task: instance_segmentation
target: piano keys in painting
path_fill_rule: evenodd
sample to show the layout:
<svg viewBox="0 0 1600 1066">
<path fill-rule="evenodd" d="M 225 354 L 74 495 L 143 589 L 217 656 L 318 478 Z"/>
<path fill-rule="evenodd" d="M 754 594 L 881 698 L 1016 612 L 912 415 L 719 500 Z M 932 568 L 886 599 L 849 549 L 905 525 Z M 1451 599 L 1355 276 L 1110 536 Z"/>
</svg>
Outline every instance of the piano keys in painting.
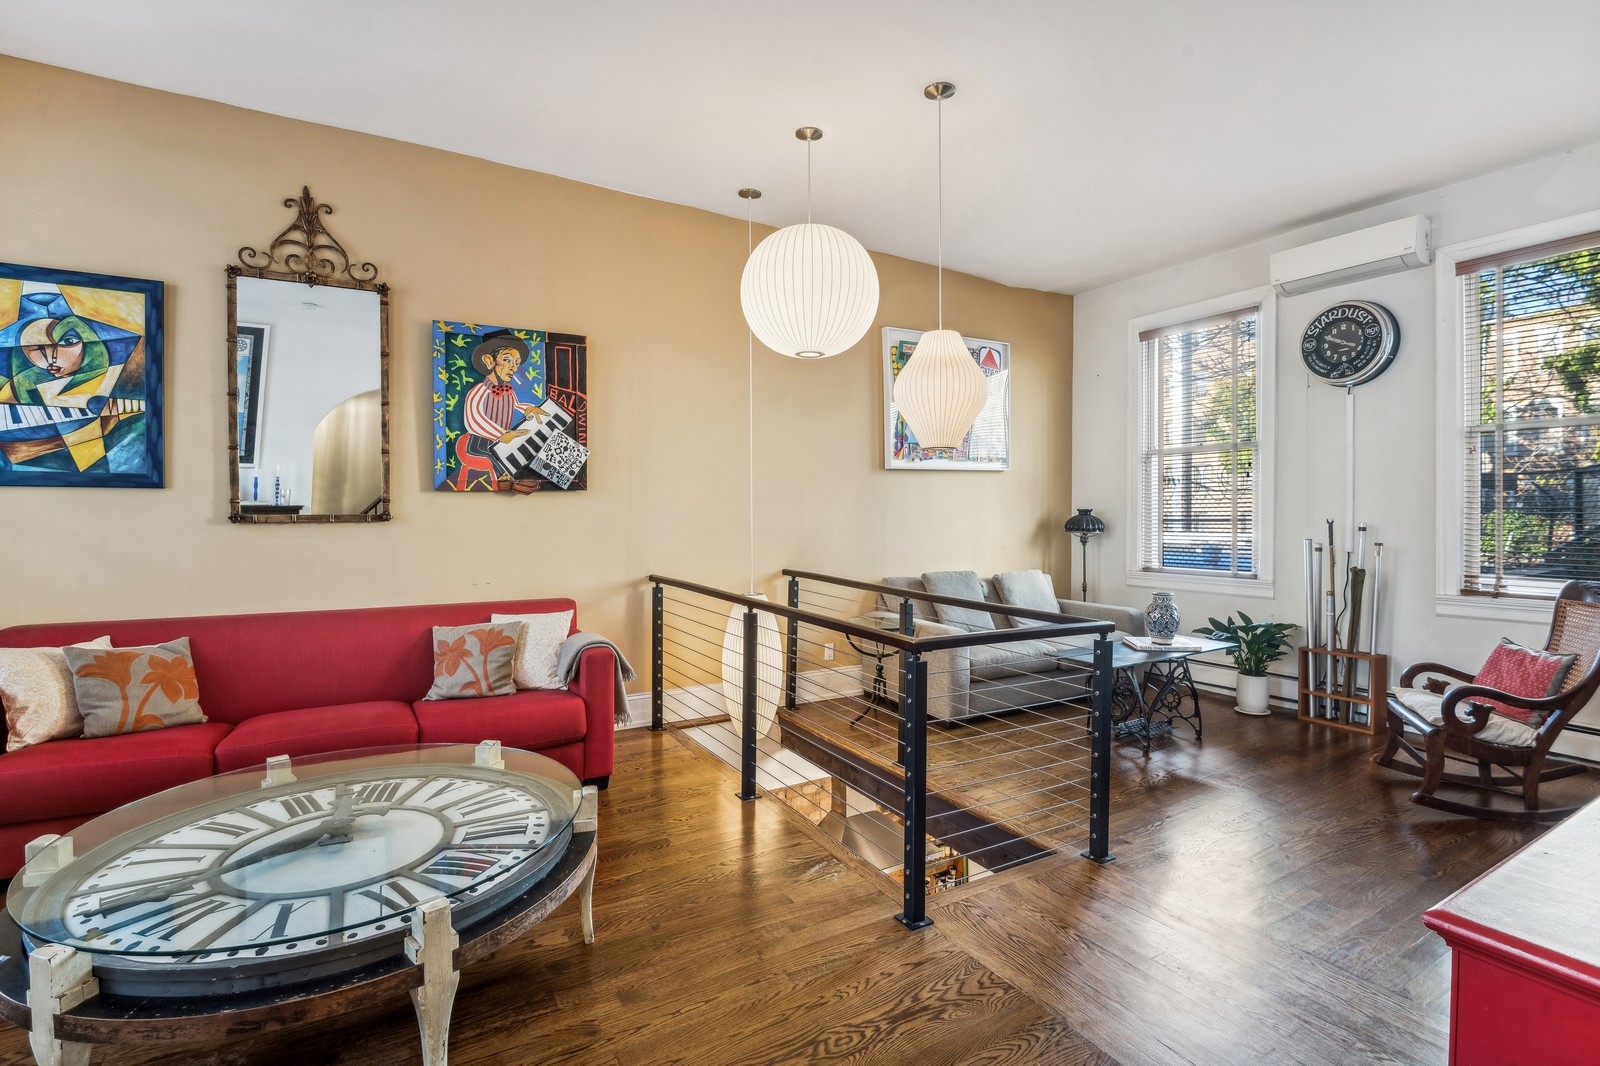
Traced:
<svg viewBox="0 0 1600 1066">
<path fill-rule="evenodd" d="M 586 490 L 589 453 L 587 437 L 586 337 L 441 319 L 433 323 L 432 361 L 435 488 L 441 491 L 512 491 L 525 494 L 543 490 Z"/>
</svg>

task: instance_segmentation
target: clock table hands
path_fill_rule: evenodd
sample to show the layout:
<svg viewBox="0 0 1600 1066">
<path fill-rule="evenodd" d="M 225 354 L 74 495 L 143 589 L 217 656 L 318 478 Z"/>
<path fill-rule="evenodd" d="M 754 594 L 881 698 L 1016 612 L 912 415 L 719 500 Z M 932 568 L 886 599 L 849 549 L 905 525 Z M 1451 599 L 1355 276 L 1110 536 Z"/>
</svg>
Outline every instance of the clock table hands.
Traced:
<svg viewBox="0 0 1600 1066">
<path fill-rule="evenodd" d="M 351 840 L 350 830 L 358 818 L 368 815 L 384 815 L 393 807 L 393 803 L 370 803 L 357 808 L 354 796 L 343 783 L 336 787 L 335 806 L 330 816 L 295 834 L 188 878 L 166 882 L 145 891 L 120 894 L 101 904 L 96 913 L 108 915 L 132 906 L 165 900 L 209 879 L 310 847 L 345 843 Z"/>
</svg>

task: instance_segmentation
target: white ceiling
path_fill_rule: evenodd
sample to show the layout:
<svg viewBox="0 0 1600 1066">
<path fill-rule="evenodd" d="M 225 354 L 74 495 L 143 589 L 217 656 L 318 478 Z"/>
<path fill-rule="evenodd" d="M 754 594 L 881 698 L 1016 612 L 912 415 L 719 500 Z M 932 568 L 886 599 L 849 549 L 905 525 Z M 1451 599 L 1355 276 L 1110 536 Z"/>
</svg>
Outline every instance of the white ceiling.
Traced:
<svg viewBox="0 0 1600 1066">
<path fill-rule="evenodd" d="M 792 131 L 809 123 L 826 134 L 812 149 L 814 218 L 852 231 L 868 248 L 931 263 L 936 257 L 936 108 L 920 91 L 930 80 L 952 80 L 959 92 L 944 105 L 945 265 L 1014 285 L 1074 293 L 1417 190 L 1600 138 L 1600 2 L 1592 0 L 633 0 L 0 0 L 0 51 L 151 87 L 419 143 L 742 218 L 741 185 L 762 188 L 755 219 L 778 226 L 805 218 L 806 149 Z"/>
</svg>

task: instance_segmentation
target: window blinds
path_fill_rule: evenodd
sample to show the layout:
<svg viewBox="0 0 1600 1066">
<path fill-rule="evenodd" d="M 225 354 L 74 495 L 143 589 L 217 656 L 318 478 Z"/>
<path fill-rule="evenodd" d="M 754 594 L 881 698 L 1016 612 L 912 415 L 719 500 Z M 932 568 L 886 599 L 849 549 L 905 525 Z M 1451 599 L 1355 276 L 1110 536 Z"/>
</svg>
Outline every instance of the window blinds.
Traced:
<svg viewBox="0 0 1600 1066">
<path fill-rule="evenodd" d="M 1568 579 L 1600 580 L 1600 232 L 1457 264 L 1463 311 L 1463 594 L 1549 597 Z"/>
<path fill-rule="evenodd" d="M 1255 577 L 1258 567 L 1255 471 L 1257 467 L 1257 351 L 1258 309 L 1254 307 L 1141 333 L 1142 430 L 1140 490 L 1140 567 L 1147 571 L 1201 572 L 1236 577 Z"/>
</svg>

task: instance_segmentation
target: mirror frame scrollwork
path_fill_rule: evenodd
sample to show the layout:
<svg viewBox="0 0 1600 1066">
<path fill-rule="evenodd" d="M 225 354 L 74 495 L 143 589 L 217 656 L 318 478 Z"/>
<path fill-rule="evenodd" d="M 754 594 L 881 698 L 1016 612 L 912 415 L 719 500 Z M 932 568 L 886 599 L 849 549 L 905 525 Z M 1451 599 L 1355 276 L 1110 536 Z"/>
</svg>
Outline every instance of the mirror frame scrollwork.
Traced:
<svg viewBox="0 0 1600 1066">
<path fill-rule="evenodd" d="M 333 214 L 333 206 L 315 201 L 306 185 L 298 198 L 286 198 L 282 205 L 296 211 L 296 218 L 262 251 L 246 245 L 238 251 L 238 264 L 227 265 L 227 327 L 228 437 L 230 523 L 292 523 L 375 522 L 391 520 L 389 367 L 390 361 L 388 283 L 377 281 L 378 268 L 370 262 L 356 262 L 322 222 L 322 216 Z M 243 510 L 240 493 L 240 461 L 238 431 L 239 389 L 237 367 L 237 280 L 240 276 L 372 291 L 378 293 L 380 326 L 381 495 L 369 508 L 358 514 L 253 513 Z"/>
</svg>

